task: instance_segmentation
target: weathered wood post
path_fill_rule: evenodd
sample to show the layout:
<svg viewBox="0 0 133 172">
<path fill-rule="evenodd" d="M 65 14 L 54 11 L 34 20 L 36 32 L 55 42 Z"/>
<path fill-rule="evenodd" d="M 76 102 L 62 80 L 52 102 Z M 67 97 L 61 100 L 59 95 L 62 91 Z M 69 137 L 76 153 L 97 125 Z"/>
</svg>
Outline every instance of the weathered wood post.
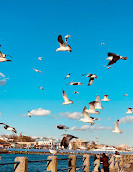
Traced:
<svg viewBox="0 0 133 172">
<path fill-rule="evenodd" d="M 115 157 L 115 171 L 118 172 L 118 169 L 119 157 Z"/>
<path fill-rule="evenodd" d="M 48 155 L 47 160 L 49 160 L 51 161 L 47 161 L 47 171 L 56 172 L 57 172 L 57 163 L 58 161 L 57 156 L 49 156 Z"/>
<path fill-rule="evenodd" d="M 131 154 L 130 161 L 130 163 L 133 163 L 133 154 Z"/>
<path fill-rule="evenodd" d="M 26 157 L 16 157 L 15 160 L 15 162 L 19 161 L 20 163 L 19 164 L 15 164 L 14 167 L 14 172 L 28 172 L 28 158 Z"/>
<path fill-rule="evenodd" d="M 94 163 L 94 168 L 93 172 L 99 172 L 100 164 L 100 155 L 97 155 L 95 160 Z"/>
<path fill-rule="evenodd" d="M 69 157 L 68 162 L 68 172 L 76 172 L 76 164 L 77 158 L 76 160 L 76 155 L 69 155 L 68 159 Z"/>
<path fill-rule="evenodd" d="M 130 163 L 130 154 L 128 154 L 127 157 L 127 163 Z"/>
<path fill-rule="evenodd" d="M 86 154 L 84 154 L 83 157 L 83 172 L 90 172 L 90 155 Z"/>
<path fill-rule="evenodd" d="M 124 155 L 124 165 L 127 164 L 127 155 Z"/>
<path fill-rule="evenodd" d="M 123 160 L 124 158 L 123 154 L 122 156 L 121 154 L 119 166 L 122 167 L 124 164 Z"/>
<path fill-rule="evenodd" d="M 115 167 L 114 163 L 115 163 L 114 159 L 114 155 L 112 155 L 109 161 L 110 165 L 109 166 L 109 170 L 110 172 L 114 172 L 115 171 Z"/>
</svg>

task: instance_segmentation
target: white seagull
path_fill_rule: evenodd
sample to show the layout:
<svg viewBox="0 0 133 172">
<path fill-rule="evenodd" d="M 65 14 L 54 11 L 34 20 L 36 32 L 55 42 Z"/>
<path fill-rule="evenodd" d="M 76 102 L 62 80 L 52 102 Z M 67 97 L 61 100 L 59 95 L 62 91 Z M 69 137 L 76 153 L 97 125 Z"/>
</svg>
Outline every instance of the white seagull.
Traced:
<svg viewBox="0 0 133 172">
<path fill-rule="evenodd" d="M 41 61 L 42 61 L 42 57 L 37 58 Z"/>
<path fill-rule="evenodd" d="M 101 45 L 105 45 L 105 43 L 101 43 Z"/>
<path fill-rule="evenodd" d="M 103 109 L 103 107 L 101 107 L 101 101 L 98 94 L 97 94 L 96 98 L 95 109 Z"/>
<path fill-rule="evenodd" d="M 68 74 L 65 78 L 65 79 L 70 78 L 70 75 L 72 74 Z"/>
<path fill-rule="evenodd" d="M 74 81 L 71 82 L 67 85 L 82 85 L 84 83 L 78 82 L 72 82 Z"/>
<path fill-rule="evenodd" d="M 58 51 L 67 51 L 71 52 L 72 50 L 70 46 L 68 45 L 66 46 L 63 40 L 61 35 L 58 36 L 58 41 L 60 45 L 60 47 L 55 50 Z"/>
<path fill-rule="evenodd" d="M 107 56 L 108 54 L 108 58 L 106 58 L 106 60 L 110 60 L 110 61 L 107 66 L 111 65 L 115 63 L 119 60 L 122 59 L 123 60 L 127 60 L 127 57 L 125 57 L 112 53 L 108 53 Z"/>
<path fill-rule="evenodd" d="M 49 149 L 49 152 L 54 156 L 57 152 L 57 150 L 51 149 Z"/>
<path fill-rule="evenodd" d="M 86 106 L 85 106 L 82 113 L 84 117 L 85 118 L 80 118 L 82 119 L 78 120 L 86 123 L 91 123 L 89 124 L 93 125 L 95 120 L 98 120 L 98 118 L 94 118 L 90 116 L 89 115 L 87 111 L 85 110 L 87 110 Z"/>
<path fill-rule="evenodd" d="M 88 85 L 88 86 L 93 84 L 94 79 L 97 79 L 97 75 L 95 74 L 83 74 L 82 76 L 86 75 L 86 77 L 90 77 L 90 79 Z"/>
<path fill-rule="evenodd" d="M 109 95 L 104 95 L 104 99 L 103 97 L 102 101 L 106 101 L 106 102 L 111 100 L 109 99 L 108 98 Z"/>
<path fill-rule="evenodd" d="M 122 133 L 122 132 L 119 128 L 119 118 L 115 123 L 115 130 L 111 131 L 113 132 L 116 133 Z"/>
<path fill-rule="evenodd" d="M 28 115 L 31 119 L 32 113 L 31 115 L 30 111 L 28 111 Z"/>
<path fill-rule="evenodd" d="M 100 114 L 100 112 L 95 110 L 95 107 L 96 101 L 93 101 L 89 103 L 89 109 L 86 108 L 85 111 L 91 114 L 98 114 L 96 115 Z"/>
<path fill-rule="evenodd" d="M 72 36 L 67 34 L 65 37 L 65 42 L 67 45 L 67 39 L 71 37 Z"/>
<path fill-rule="evenodd" d="M 41 73 L 43 72 L 37 69 L 34 68 L 32 69 L 39 73 Z"/>
<path fill-rule="evenodd" d="M 125 113 L 128 114 L 132 114 L 133 113 L 133 109 L 132 111 L 133 108 L 127 108 L 129 110 Z"/>
<path fill-rule="evenodd" d="M 8 125 L 4 123 L 0 123 L 0 124 L 4 125 L 4 129 L 8 130 L 9 131 L 13 131 L 11 132 L 17 133 L 17 132 L 15 128 Z"/>
<path fill-rule="evenodd" d="M 73 101 L 68 98 L 66 93 L 63 89 L 63 98 L 65 102 L 61 103 L 64 105 L 69 105 L 70 107 L 70 104 L 73 104 Z"/>
<path fill-rule="evenodd" d="M 0 62 L 12 61 L 7 59 L 6 60 L 6 56 L 12 57 L 11 56 L 4 54 L 1 53 L 1 50 L 0 52 Z"/>
</svg>

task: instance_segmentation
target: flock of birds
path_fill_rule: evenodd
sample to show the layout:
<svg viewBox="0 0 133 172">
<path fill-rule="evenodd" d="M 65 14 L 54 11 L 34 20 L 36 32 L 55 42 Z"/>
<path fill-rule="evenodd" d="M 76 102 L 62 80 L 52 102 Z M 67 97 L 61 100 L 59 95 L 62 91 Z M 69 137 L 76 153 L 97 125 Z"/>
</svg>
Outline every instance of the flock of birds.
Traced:
<svg viewBox="0 0 133 172">
<path fill-rule="evenodd" d="M 91 114 L 95 114 L 99 115 L 100 113 L 100 112 L 96 110 L 101 110 L 105 109 L 101 106 L 101 101 L 108 102 L 111 100 L 107 97 L 110 95 L 104 95 L 103 99 L 100 100 L 100 98 L 98 94 L 97 93 L 96 99 L 95 101 L 91 101 L 89 104 L 89 109 L 87 109 L 86 105 L 83 109 L 83 113 L 82 111 L 83 117 L 78 121 L 81 121 L 85 123 L 90 123 L 88 124 L 93 125 L 98 119 L 91 116 L 89 115 Z M 65 38 L 65 42 L 64 42 L 62 37 L 60 34 L 58 37 L 58 40 L 60 47 L 55 50 L 58 51 L 65 51 L 72 52 L 72 48 L 67 43 L 68 39 L 72 36 L 70 35 L 66 35 Z M 105 60 L 109 60 L 109 62 L 105 67 L 108 69 L 110 69 L 114 63 L 115 63 L 119 60 L 127 60 L 127 57 L 125 57 L 112 53 L 108 52 L 110 53 L 107 53 L 108 58 Z M 69 144 L 70 141 L 74 138 L 79 138 L 69 134 L 64 134 L 62 135 L 63 137 L 61 142 L 61 146 L 62 146 L 66 149 L 68 148 Z M 89 73 L 87 74 L 82 74 L 82 76 L 87 76 L 85 77 L 89 78 L 88 86 L 91 86 L 93 83 L 96 78 L 97 80 L 97 76 L 98 75 Z M 68 105 L 73 104 L 73 101 L 69 99 L 65 91 L 63 89 L 62 91 L 64 102 L 61 104 L 65 105 Z M 10 56 L 1 52 L 0 53 L 0 62 L 3 62 L 12 61 L 6 58 L 7 56 L 11 57 L 13 56 Z M 118 133 L 122 133 L 122 132 L 119 128 L 119 118 L 115 123 L 115 129 L 111 132 Z M 1 124 L 5 126 L 3 127 L 7 130 L 14 131 L 12 132 L 17 133 L 16 129 L 3 123 L 0 123 Z M 57 128 L 61 130 L 66 130 L 70 128 L 64 125 L 58 125 Z M 81 85 L 84 83 L 78 82 L 73 82 L 73 81 L 68 84 L 69 85 Z M 133 113 L 133 109 L 132 108 L 128 108 L 128 111 L 125 113 L 129 114 Z M 41 73 L 43 72 L 39 70 L 34 68 L 32 69 L 39 73 Z M 71 73 L 70 73 L 64 78 L 66 79 L 71 77 Z M 28 116 L 31 117 L 32 115 L 30 111 L 28 111 Z M 79 94 L 79 92 L 78 91 L 74 91 L 74 94 Z M 42 57 L 39 57 L 38 60 L 42 61 Z M 44 90 L 43 87 L 40 87 L 40 89 Z M 104 45 L 104 43 L 101 43 L 101 45 Z M 123 95 L 126 96 L 128 96 L 128 94 Z"/>
</svg>

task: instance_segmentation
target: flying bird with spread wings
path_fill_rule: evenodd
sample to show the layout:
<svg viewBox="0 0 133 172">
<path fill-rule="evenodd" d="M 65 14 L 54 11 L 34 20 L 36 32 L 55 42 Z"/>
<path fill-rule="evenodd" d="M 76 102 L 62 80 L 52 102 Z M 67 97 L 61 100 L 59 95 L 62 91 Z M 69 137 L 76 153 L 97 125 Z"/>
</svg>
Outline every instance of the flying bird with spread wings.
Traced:
<svg viewBox="0 0 133 172">
<path fill-rule="evenodd" d="M 67 149 L 71 140 L 75 138 L 76 139 L 77 139 L 79 138 L 72 135 L 66 134 L 61 135 L 63 136 L 63 138 L 61 142 L 61 148 L 62 146 L 66 149 Z"/>
<path fill-rule="evenodd" d="M 63 96 L 64 102 L 61 104 L 65 105 L 69 105 L 70 107 L 70 104 L 73 104 L 73 101 L 68 98 L 66 93 L 63 89 L 62 93 L 63 91 Z"/>
<path fill-rule="evenodd" d="M 0 62 L 12 61 L 11 62 L 13 61 L 11 60 L 6 59 L 6 56 L 13 57 L 11 56 L 6 54 L 2 54 L 1 50 L 0 53 Z"/>
<path fill-rule="evenodd" d="M 11 132 L 17 133 L 16 129 L 15 128 L 8 125 L 4 123 L 0 123 L 2 125 L 4 125 L 4 129 L 8 130 L 9 131 L 13 131 Z"/>
<path fill-rule="evenodd" d="M 84 110 L 90 114 L 98 114 L 96 115 L 100 114 L 100 112 L 95 110 L 96 108 L 95 109 L 96 101 L 93 101 L 89 103 L 89 109 L 85 108 L 87 109 Z"/>
<path fill-rule="evenodd" d="M 116 133 L 122 133 L 122 132 L 119 128 L 119 118 L 115 123 L 115 130 L 111 131 L 113 132 Z"/>
<path fill-rule="evenodd" d="M 60 45 L 60 47 L 55 50 L 58 51 L 65 51 L 72 52 L 72 50 L 70 46 L 69 45 L 65 45 L 65 42 L 63 40 L 61 35 L 58 36 L 58 41 Z"/>
</svg>

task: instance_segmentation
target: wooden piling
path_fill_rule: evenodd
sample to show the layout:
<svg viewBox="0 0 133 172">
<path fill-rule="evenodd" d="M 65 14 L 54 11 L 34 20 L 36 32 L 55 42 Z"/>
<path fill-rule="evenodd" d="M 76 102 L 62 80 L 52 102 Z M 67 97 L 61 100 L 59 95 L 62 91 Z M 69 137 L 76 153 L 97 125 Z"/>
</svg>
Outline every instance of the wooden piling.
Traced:
<svg viewBox="0 0 133 172">
<path fill-rule="evenodd" d="M 93 172 L 99 172 L 100 164 L 100 155 L 97 155 L 95 160 L 94 163 L 94 167 L 95 165 Z"/>
<path fill-rule="evenodd" d="M 68 164 L 68 169 L 69 167 L 68 172 L 76 172 L 76 155 L 69 155 L 68 159 L 69 157 Z"/>
<path fill-rule="evenodd" d="M 17 161 L 21 162 L 19 164 L 15 164 L 14 167 L 14 172 L 28 172 L 28 158 L 26 157 L 16 157 L 15 160 L 15 162 L 19 162 Z"/>
<path fill-rule="evenodd" d="M 49 161 L 47 161 L 47 171 L 56 172 L 57 172 L 57 165 L 58 161 L 57 156 L 49 156 L 48 155 L 47 160 L 51 160 Z"/>
<path fill-rule="evenodd" d="M 83 172 L 90 172 L 90 155 L 86 154 L 84 154 L 83 157 Z"/>
</svg>

